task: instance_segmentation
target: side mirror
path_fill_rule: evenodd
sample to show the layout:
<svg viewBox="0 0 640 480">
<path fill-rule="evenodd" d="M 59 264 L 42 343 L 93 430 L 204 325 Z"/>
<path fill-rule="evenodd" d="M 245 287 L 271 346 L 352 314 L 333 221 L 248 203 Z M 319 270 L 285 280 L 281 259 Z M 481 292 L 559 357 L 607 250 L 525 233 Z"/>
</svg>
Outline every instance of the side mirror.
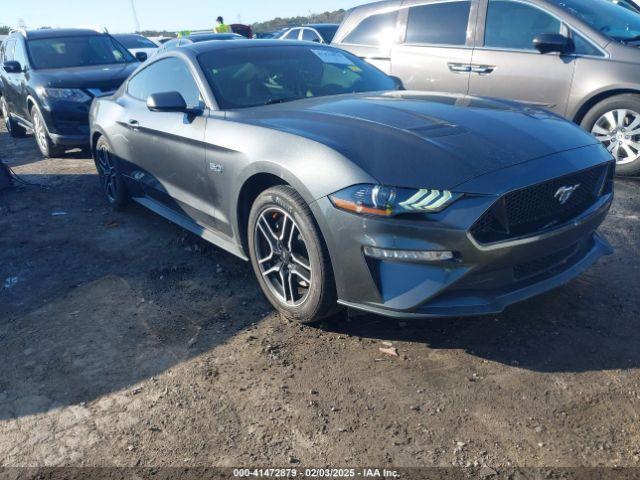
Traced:
<svg viewBox="0 0 640 480">
<path fill-rule="evenodd" d="M 145 52 L 140 51 L 135 54 L 136 59 L 141 62 L 145 62 L 148 58 L 148 56 L 146 52 Z"/>
<path fill-rule="evenodd" d="M 562 54 L 570 51 L 571 42 L 569 38 L 557 33 L 544 33 L 536 36 L 533 40 L 533 45 L 541 54 L 552 53 L 558 53 Z"/>
<path fill-rule="evenodd" d="M 3 63 L 3 65 L 4 70 L 8 73 L 20 73 L 23 71 L 22 67 L 19 62 L 15 61 L 7 61 Z"/>
<path fill-rule="evenodd" d="M 202 113 L 202 109 L 198 108 L 188 108 L 184 99 L 180 93 L 175 91 L 165 92 L 151 94 L 147 100 L 147 107 L 150 111 L 157 112 L 176 112 L 185 113 L 191 115 L 198 115 Z"/>
<path fill-rule="evenodd" d="M 405 89 L 402 81 L 399 77 L 395 76 L 390 76 L 390 77 L 394 83 L 395 89 L 398 90 L 403 90 Z"/>
</svg>

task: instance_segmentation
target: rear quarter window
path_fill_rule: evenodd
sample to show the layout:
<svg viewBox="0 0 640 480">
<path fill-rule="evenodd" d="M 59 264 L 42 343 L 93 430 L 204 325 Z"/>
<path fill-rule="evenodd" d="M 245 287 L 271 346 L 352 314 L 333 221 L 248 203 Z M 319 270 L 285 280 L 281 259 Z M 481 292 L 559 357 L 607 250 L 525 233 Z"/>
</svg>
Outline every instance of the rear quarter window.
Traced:
<svg viewBox="0 0 640 480">
<path fill-rule="evenodd" d="M 343 43 L 348 44 L 371 46 L 378 46 L 387 43 L 391 43 L 395 38 L 397 15 L 398 11 L 394 11 L 385 13 L 373 15 L 368 17 L 363 20 L 344 38 Z"/>
</svg>

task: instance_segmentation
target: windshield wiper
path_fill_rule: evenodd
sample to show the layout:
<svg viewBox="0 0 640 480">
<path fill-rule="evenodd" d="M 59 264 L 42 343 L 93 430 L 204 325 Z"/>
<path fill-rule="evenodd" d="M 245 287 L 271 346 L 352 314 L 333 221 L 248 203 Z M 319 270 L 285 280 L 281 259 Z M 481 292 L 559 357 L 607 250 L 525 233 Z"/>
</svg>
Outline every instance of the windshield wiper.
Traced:
<svg viewBox="0 0 640 480">
<path fill-rule="evenodd" d="M 269 105 L 274 104 L 283 103 L 291 101 L 299 100 L 302 98 L 298 97 L 283 97 L 279 98 L 272 98 L 268 100 L 263 104 L 265 105 Z"/>
<path fill-rule="evenodd" d="M 627 43 L 640 41 L 640 35 L 634 35 L 636 36 L 628 37 L 613 37 L 617 40 L 624 43 Z"/>
</svg>

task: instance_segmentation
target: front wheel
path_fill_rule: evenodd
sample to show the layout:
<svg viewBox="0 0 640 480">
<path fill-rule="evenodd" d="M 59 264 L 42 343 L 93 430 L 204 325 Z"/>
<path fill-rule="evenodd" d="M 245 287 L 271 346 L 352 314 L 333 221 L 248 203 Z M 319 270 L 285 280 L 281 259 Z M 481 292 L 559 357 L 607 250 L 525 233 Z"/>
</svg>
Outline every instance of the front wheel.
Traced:
<svg viewBox="0 0 640 480">
<path fill-rule="evenodd" d="M 7 131 L 11 137 L 16 138 L 21 138 L 25 137 L 27 132 L 25 127 L 19 124 L 13 119 L 11 117 L 9 110 L 8 105 L 4 97 L 0 97 L 0 110 L 4 119 L 5 124 Z"/>
<path fill-rule="evenodd" d="M 625 94 L 611 97 L 604 100 L 595 105 L 587 114 L 581 123 L 582 127 L 593 134 L 609 151 L 616 159 L 616 172 L 620 175 L 635 175 L 640 174 L 640 96 L 633 94 Z"/>
<path fill-rule="evenodd" d="M 249 215 L 248 236 L 251 261 L 261 287 L 267 298 L 278 311 L 285 316 L 303 323 L 314 323 L 337 311 L 337 298 L 333 271 L 327 249 L 318 227 L 308 206 L 297 192 L 289 186 L 276 186 L 261 193 L 255 201 Z"/>
<path fill-rule="evenodd" d="M 119 211 L 124 209 L 128 203 L 129 197 L 124 180 L 119 170 L 114 156 L 106 139 L 103 136 L 98 139 L 95 149 L 94 158 L 97 170 L 101 188 L 108 202 L 114 210 Z"/>
<path fill-rule="evenodd" d="M 43 117 L 38 107 L 34 105 L 31 110 L 32 124 L 35 138 L 40 151 L 44 158 L 50 158 L 59 157 L 64 154 L 65 150 L 61 147 L 54 144 L 50 137 Z"/>
</svg>

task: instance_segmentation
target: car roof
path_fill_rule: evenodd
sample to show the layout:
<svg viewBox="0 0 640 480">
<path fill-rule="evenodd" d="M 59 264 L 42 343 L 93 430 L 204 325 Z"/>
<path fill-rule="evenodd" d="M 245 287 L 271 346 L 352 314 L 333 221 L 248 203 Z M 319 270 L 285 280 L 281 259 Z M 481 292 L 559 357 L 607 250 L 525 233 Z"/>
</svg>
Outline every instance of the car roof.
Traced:
<svg viewBox="0 0 640 480">
<path fill-rule="evenodd" d="M 234 38 L 238 34 L 232 33 L 197 33 L 186 36 L 188 37 L 185 37 L 194 41 L 203 41 L 207 40 L 223 39 Z"/>
<path fill-rule="evenodd" d="M 314 44 L 304 45 L 306 44 L 296 40 L 284 40 L 266 39 L 258 41 L 249 41 L 245 40 L 239 40 L 215 41 L 193 43 L 179 48 L 190 51 L 194 54 L 197 55 L 211 51 L 232 48 L 258 48 L 270 46 L 278 47 L 289 46 L 296 46 L 300 47 L 312 45 L 316 48 L 327 48 L 327 46 L 318 44 Z"/>
<path fill-rule="evenodd" d="M 317 23 L 313 24 L 306 24 L 301 27 L 309 27 L 313 28 L 320 27 L 338 27 L 339 25 L 340 24 L 332 23 Z"/>
<path fill-rule="evenodd" d="M 50 29 L 28 30 L 25 33 L 27 39 L 39 39 L 54 38 L 74 36 L 96 36 L 105 35 L 103 33 L 88 29 L 72 28 L 68 28 L 66 29 Z"/>
</svg>

